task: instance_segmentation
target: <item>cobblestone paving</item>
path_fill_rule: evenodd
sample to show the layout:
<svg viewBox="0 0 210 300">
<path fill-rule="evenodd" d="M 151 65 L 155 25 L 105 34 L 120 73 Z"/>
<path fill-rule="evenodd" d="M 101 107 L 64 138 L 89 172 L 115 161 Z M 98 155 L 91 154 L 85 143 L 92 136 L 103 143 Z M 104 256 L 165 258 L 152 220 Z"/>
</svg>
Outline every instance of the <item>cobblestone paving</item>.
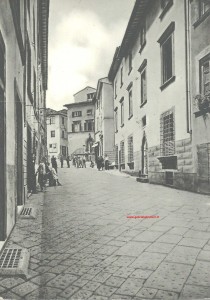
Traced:
<svg viewBox="0 0 210 300">
<path fill-rule="evenodd" d="M 0 296 L 7 299 L 93 299 L 97 300 L 114 299 L 200 299 L 210 296 L 210 200 L 208 196 L 190 193 L 154 185 L 137 183 L 134 178 L 124 175 L 116 176 L 117 172 L 101 172 L 91 169 L 59 168 L 60 181 L 64 184 L 60 187 L 47 188 L 45 193 L 39 193 L 29 198 L 27 205 L 38 208 L 37 218 L 25 220 L 19 218 L 6 246 L 17 247 L 24 247 L 30 250 L 30 258 L 29 273 L 27 278 L 19 277 L 0 277 Z M 159 215 L 157 219 L 128 219 L 127 215 Z"/>
</svg>

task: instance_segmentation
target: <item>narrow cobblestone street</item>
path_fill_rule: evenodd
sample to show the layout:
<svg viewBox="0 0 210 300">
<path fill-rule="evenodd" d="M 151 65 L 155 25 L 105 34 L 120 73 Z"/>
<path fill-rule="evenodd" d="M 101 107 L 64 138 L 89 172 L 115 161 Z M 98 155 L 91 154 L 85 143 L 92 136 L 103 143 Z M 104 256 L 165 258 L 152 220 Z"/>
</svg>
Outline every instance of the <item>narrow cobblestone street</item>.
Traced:
<svg viewBox="0 0 210 300">
<path fill-rule="evenodd" d="M 18 277 L 0 278 L 0 294 L 3 298 L 14 299 L 88 299 L 92 300 L 121 299 L 186 299 L 210 297 L 210 200 L 208 196 L 190 193 L 161 186 L 137 183 L 134 178 L 114 172 L 99 172 L 94 169 L 77 169 L 73 167 L 59 169 L 59 178 L 63 186 L 48 188 L 45 193 L 39 193 L 29 198 L 27 206 L 38 208 L 36 219 L 19 219 L 6 245 L 13 247 L 23 247 L 30 250 L 30 259 L 29 274 L 27 278 Z M 128 215 L 156 215 L 160 218 L 146 219 L 128 219 Z"/>
</svg>

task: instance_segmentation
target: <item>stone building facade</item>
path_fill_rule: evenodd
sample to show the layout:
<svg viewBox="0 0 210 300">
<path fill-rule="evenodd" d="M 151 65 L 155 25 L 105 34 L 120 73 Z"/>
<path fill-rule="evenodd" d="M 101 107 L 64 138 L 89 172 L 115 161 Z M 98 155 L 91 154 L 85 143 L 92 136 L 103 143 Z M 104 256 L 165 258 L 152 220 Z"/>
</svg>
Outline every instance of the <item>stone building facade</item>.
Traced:
<svg viewBox="0 0 210 300">
<path fill-rule="evenodd" d="M 109 159 L 109 163 L 111 164 L 115 162 L 114 141 L 114 118 L 113 95 L 113 88 L 111 83 L 107 78 L 103 78 L 98 80 L 96 95 L 94 98 L 95 108 L 95 142 L 94 146 L 95 150 L 95 157 L 97 161 L 97 157 L 101 156 L 105 157 L 106 154 Z"/>
<path fill-rule="evenodd" d="M 191 21 L 189 26 L 190 32 L 191 49 L 190 50 L 190 66 L 191 70 L 190 75 L 191 85 L 190 94 L 192 101 L 192 123 L 193 145 L 193 155 L 195 163 L 195 173 L 197 174 L 196 181 L 198 191 L 206 193 L 210 193 L 210 37 L 209 33 L 210 23 L 210 1 L 202 1 L 194 0 L 190 2 L 189 12 Z"/>
<path fill-rule="evenodd" d="M 205 180 L 209 181 L 209 169 L 202 169 L 209 156 L 209 126 L 207 118 L 201 122 L 192 113 L 194 88 L 196 88 L 195 78 L 200 73 L 194 70 L 200 65 L 195 63 L 195 57 L 208 55 L 209 39 L 208 33 L 209 23 L 209 7 L 206 1 L 173 0 L 161 1 L 137 0 L 133 10 L 121 44 L 116 50 L 108 77 L 112 81 L 114 89 L 115 137 L 116 162 L 121 170 L 135 174 L 139 173 L 140 181 L 148 181 L 152 183 L 161 184 L 192 191 L 199 191 L 198 184 L 199 171 L 207 176 Z M 203 20 L 199 26 L 193 25 L 192 19 L 195 18 L 194 14 L 202 8 L 196 20 Z M 199 162 L 198 151 L 205 152 L 205 159 Z"/>
<path fill-rule="evenodd" d="M 0 247 L 4 243 L 11 231 L 15 223 L 17 213 L 22 209 L 28 194 L 34 187 L 34 175 L 35 161 L 38 163 L 39 157 L 46 154 L 45 104 L 47 85 L 47 52 L 49 1 L 39 0 L 26 1 L 22 0 L 18 1 L 9 0 L 0 2 L 0 124 L 0 196 Z"/>
<path fill-rule="evenodd" d="M 58 111 L 51 109 L 47 109 L 46 118 L 47 116 L 47 141 L 48 157 L 48 161 L 50 161 L 52 157 L 53 156 L 60 159 L 61 154 L 65 160 L 68 155 L 68 136 L 67 131 L 68 133 L 67 122 L 67 110 L 65 109 Z"/>
<path fill-rule="evenodd" d="M 91 87 L 87 87 L 74 95 L 74 103 L 63 105 L 68 108 L 67 116 L 68 122 L 68 144 L 69 154 L 72 158 L 75 155 L 82 155 L 86 153 L 87 155 L 93 153 L 92 146 L 94 142 L 94 108 L 93 99 L 96 91 L 97 90 Z"/>
</svg>

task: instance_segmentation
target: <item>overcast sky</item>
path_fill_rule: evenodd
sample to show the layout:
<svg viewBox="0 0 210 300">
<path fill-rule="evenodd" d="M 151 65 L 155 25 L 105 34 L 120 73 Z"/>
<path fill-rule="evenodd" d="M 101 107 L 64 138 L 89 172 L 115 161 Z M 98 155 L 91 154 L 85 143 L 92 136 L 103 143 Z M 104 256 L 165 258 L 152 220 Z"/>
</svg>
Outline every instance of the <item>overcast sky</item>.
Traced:
<svg viewBox="0 0 210 300">
<path fill-rule="evenodd" d="M 47 106 L 56 109 L 62 109 L 64 104 L 73 102 L 73 94 L 87 86 L 96 87 L 98 79 L 107 76 L 113 57 L 116 47 L 121 43 L 135 0 L 50 0 L 50 7 L 49 32 L 49 71 L 47 101 Z"/>
</svg>

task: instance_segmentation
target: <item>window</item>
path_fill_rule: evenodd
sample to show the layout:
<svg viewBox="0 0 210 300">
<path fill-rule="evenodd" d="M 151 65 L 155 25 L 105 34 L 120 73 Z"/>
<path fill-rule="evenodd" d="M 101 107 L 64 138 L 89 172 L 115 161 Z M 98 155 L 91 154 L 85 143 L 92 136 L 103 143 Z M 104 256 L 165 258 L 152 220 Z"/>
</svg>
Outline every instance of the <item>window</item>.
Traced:
<svg viewBox="0 0 210 300">
<path fill-rule="evenodd" d="M 142 50 L 146 43 L 146 22 L 144 21 L 141 26 L 140 33 L 140 44 L 141 48 L 140 51 Z"/>
<path fill-rule="evenodd" d="M 146 69 L 144 69 L 144 70 L 141 74 L 141 104 L 145 103 L 147 100 L 147 89 L 146 74 Z"/>
<path fill-rule="evenodd" d="M 4 44 L 1 34 L 0 36 L 0 89 L 4 90 L 5 88 L 5 65 L 6 67 L 5 60 L 5 51 Z"/>
<path fill-rule="evenodd" d="M 210 93 L 210 54 L 200 61 L 200 90 L 201 94 L 206 95 L 209 93 Z"/>
<path fill-rule="evenodd" d="M 169 80 L 172 76 L 173 72 L 172 67 L 173 69 L 172 52 L 172 36 L 170 36 L 164 43 L 162 46 L 162 83 L 164 83 Z"/>
<path fill-rule="evenodd" d="M 130 52 L 129 55 L 129 74 L 131 72 L 132 68 L 132 52 Z"/>
<path fill-rule="evenodd" d="M 52 131 L 51 132 L 51 137 L 55 137 L 55 130 L 54 130 Z"/>
<path fill-rule="evenodd" d="M 161 155 L 163 156 L 167 156 L 174 155 L 175 151 L 175 126 L 174 113 L 174 109 L 172 109 L 162 114 L 160 120 L 160 131 L 161 151 Z"/>
<path fill-rule="evenodd" d="M 33 42 L 35 47 L 36 30 L 35 27 L 35 19 L 36 21 L 35 17 L 34 8 L 33 10 Z"/>
<path fill-rule="evenodd" d="M 121 165 L 124 164 L 125 164 L 125 152 L 124 141 L 121 141 L 120 144 L 120 155 L 121 153 L 120 159 Z"/>
<path fill-rule="evenodd" d="M 121 88 L 123 84 L 123 67 L 121 67 Z"/>
<path fill-rule="evenodd" d="M 72 132 L 80 132 L 81 130 L 81 122 L 79 121 L 75 121 L 74 123 L 73 121 L 72 128 Z"/>
<path fill-rule="evenodd" d="M 72 112 L 72 117 L 81 117 L 82 115 L 82 111 L 76 111 Z"/>
<path fill-rule="evenodd" d="M 64 121 L 65 123 L 64 118 L 64 117 L 61 118 L 62 125 L 64 125 Z"/>
<path fill-rule="evenodd" d="M 161 0 L 161 8 L 164 9 L 170 1 L 171 0 Z"/>
<path fill-rule="evenodd" d="M 57 152 L 57 143 L 52 143 L 54 144 L 49 144 L 49 152 L 51 153 L 55 152 L 53 153 Z"/>
<path fill-rule="evenodd" d="M 146 125 L 146 117 L 145 115 L 142 119 L 142 127 L 145 127 Z"/>
<path fill-rule="evenodd" d="M 161 89 L 167 86 L 172 80 L 173 79 L 175 79 L 174 74 L 174 38 L 173 33 L 175 28 L 175 24 L 176 23 L 172 22 L 158 41 L 160 43 L 161 51 L 161 83 L 163 87 Z"/>
<path fill-rule="evenodd" d="M 50 124 L 55 124 L 55 117 L 53 116 L 54 117 L 50 117 Z"/>
<path fill-rule="evenodd" d="M 90 101 L 93 99 L 95 93 L 88 93 L 87 96 L 87 100 Z"/>
<path fill-rule="evenodd" d="M 200 17 L 204 15 L 209 9 L 210 11 L 210 1 L 208 0 L 200 0 Z"/>
<path fill-rule="evenodd" d="M 62 131 L 62 137 L 64 140 L 65 137 L 65 133 L 63 129 Z"/>
<path fill-rule="evenodd" d="M 123 97 L 120 102 L 121 102 L 121 127 L 124 126 L 124 97 Z"/>
<path fill-rule="evenodd" d="M 128 137 L 128 163 L 130 163 L 134 161 L 133 145 L 133 137 L 132 135 Z"/>
<path fill-rule="evenodd" d="M 117 80 L 115 80 L 114 87 L 114 93 L 116 99 L 117 96 Z"/>
<path fill-rule="evenodd" d="M 30 1 L 32 0 L 27 0 L 27 5 L 29 16 L 30 18 Z"/>
<path fill-rule="evenodd" d="M 25 66 L 25 56 L 24 37 L 24 15 L 25 5 L 25 1 L 19 0 L 11 0 L 6 2 L 10 2 L 10 6 L 12 11 L 12 15 L 15 29 L 15 31 L 20 52 L 22 62 Z"/>
<path fill-rule="evenodd" d="M 118 132 L 118 108 L 116 108 L 115 111 L 114 116 L 115 114 L 115 132 Z"/>
<path fill-rule="evenodd" d="M 133 115 L 133 103 L 132 94 L 132 90 L 133 89 L 129 90 L 129 117 L 130 119 Z"/>
<path fill-rule="evenodd" d="M 141 93 L 140 91 L 141 97 L 141 108 L 147 101 L 147 76 L 146 69 L 147 63 L 147 59 L 144 59 L 144 60 L 141 65 L 138 71 L 140 72 L 140 76 L 141 84 L 140 89 Z"/>
<path fill-rule="evenodd" d="M 32 72 L 31 67 L 31 52 L 30 43 L 28 39 L 28 45 L 27 43 L 28 48 L 27 55 L 27 90 L 29 98 L 32 104 L 33 104 L 33 100 L 31 90 L 31 70 Z"/>
<path fill-rule="evenodd" d="M 94 131 L 94 124 L 93 120 L 87 120 L 86 122 L 85 120 L 84 127 L 84 131 Z"/>
<path fill-rule="evenodd" d="M 87 115 L 90 116 L 94 115 L 93 114 L 93 110 L 92 109 L 88 109 L 87 111 Z"/>
<path fill-rule="evenodd" d="M 159 17 L 160 19 L 161 21 L 165 15 L 169 9 L 170 9 L 173 4 L 173 0 L 161 0 L 161 7 L 162 11 Z"/>
</svg>

